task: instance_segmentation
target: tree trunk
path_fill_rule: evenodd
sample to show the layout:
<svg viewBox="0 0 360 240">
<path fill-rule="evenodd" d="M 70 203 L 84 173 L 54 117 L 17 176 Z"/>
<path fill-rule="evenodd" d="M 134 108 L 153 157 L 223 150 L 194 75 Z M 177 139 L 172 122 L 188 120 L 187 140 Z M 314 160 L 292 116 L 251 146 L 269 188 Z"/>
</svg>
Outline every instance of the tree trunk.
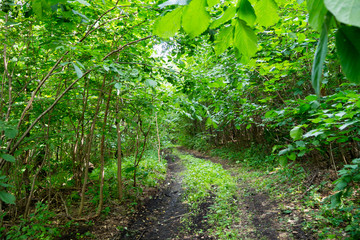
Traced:
<svg viewBox="0 0 360 240">
<path fill-rule="evenodd" d="M 123 191 L 122 172 L 122 156 L 121 133 L 119 124 L 120 120 L 121 119 L 117 119 L 116 121 L 117 139 L 117 181 L 118 187 L 117 185 L 118 191 L 118 195 L 119 201 L 121 201 L 123 197 Z M 117 113 L 119 112 L 119 98 L 118 96 L 116 105 Z"/>
<path fill-rule="evenodd" d="M 157 133 L 158 145 L 158 160 L 160 163 L 161 159 L 160 155 L 161 149 L 161 143 L 159 133 L 158 122 L 157 113 L 155 113 L 155 120 Z"/>
<path fill-rule="evenodd" d="M 87 147 L 85 155 L 85 163 L 84 180 L 81 193 L 81 200 L 79 208 L 78 215 L 81 215 L 82 212 L 84 207 L 85 197 L 85 192 L 88 179 L 89 162 L 90 160 L 91 148 L 94 130 L 95 129 L 95 125 L 98 115 L 103 95 L 103 90 L 105 85 L 106 75 L 105 75 L 103 79 L 103 81 L 98 100 L 95 112 L 90 130 L 89 137 L 88 135 Z"/>
<path fill-rule="evenodd" d="M 105 144 L 105 129 L 107 122 L 107 117 L 108 113 L 112 87 L 110 87 L 109 91 L 109 95 L 107 100 L 104 118 L 102 129 L 102 135 L 100 149 L 100 158 L 101 164 L 100 177 L 99 175 L 100 181 L 100 190 L 99 203 L 96 215 L 100 215 L 103 205 L 103 198 L 104 178 L 104 156 L 105 150 L 104 152 Z"/>
</svg>

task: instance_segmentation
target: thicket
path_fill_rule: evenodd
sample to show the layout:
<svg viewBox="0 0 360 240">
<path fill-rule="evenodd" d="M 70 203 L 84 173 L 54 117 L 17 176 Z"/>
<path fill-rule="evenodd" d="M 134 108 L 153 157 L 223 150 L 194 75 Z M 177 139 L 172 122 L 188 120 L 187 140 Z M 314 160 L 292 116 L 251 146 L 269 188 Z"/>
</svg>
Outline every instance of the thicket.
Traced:
<svg viewBox="0 0 360 240">
<path fill-rule="evenodd" d="M 97 217 L 109 213 L 109 201 L 135 208 L 145 189 L 156 187 L 165 178 L 166 162 L 160 158 L 160 147 L 166 148 L 168 139 L 163 122 L 166 102 L 173 87 L 166 84 L 162 71 L 171 76 L 168 69 L 163 69 L 153 47 L 158 42 L 152 36 L 149 20 L 157 14 L 156 6 L 149 3 L 109 1 L 17 1 L 7 0 L 0 3 L 2 60 L 0 67 L 2 74 L 0 96 L 0 233 L 7 233 L 7 239 L 53 239 L 65 231 L 56 230 L 67 222 L 80 220 L 88 222 Z"/>
<path fill-rule="evenodd" d="M 249 153 L 246 158 L 250 165 L 276 167 L 279 162 L 286 169 L 293 160 L 322 169 L 332 169 L 335 176 L 340 169 L 331 207 L 343 207 L 344 197 L 358 204 L 359 160 L 359 122 L 360 94 L 356 85 L 359 81 L 360 32 L 359 5 L 358 1 L 319 0 L 298 1 L 268 0 L 240 0 L 236 2 L 212 0 L 168 1 L 161 4 L 139 1 L 124 2 L 118 1 L 50 0 L 18 1 L 6 0 L 1 2 L 0 21 L 2 48 L 0 104 L 0 229 L 16 233 L 16 229 L 9 230 L 17 222 L 31 221 L 39 223 L 51 219 L 51 211 L 60 208 L 69 220 L 87 220 L 99 216 L 104 209 L 104 203 L 111 198 L 130 203 L 145 187 L 152 187 L 163 178 L 166 163 L 160 159 L 160 149 L 170 140 L 177 140 L 184 145 L 202 150 L 232 146 L 238 151 Z M 353 215 L 349 226 L 355 226 L 359 218 Z M 38 228 L 40 235 L 48 229 Z M 257 159 L 252 152 L 264 156 Z M 358 232 L 356 227 L 347 230 Z M 153 34 L 166 39 L 157 39 Z"/>
<path fill-rule="evenodd" d="M 334 227 L 342 226 L 352 238 L 357 238 L 360 230 L 356 226 L 359 222 L 358 213 L 359 161 L 359 110 L 360 106 L 358 86 L 358 78 L 353 76 L 358 71 L 353 68 L 349 74 L 349 64 L 358 65 L 358 57 L 354 58 L 348 57 L 345 64 L 343 52 L 350 50 L 342 45 L 343 41 L 354 47 L 352 51 L 359 53 L 358 41 L 351 37 L 346 40 L 340 40 L 342 32 L 352 28 L 352 37 L 359 33 L 359 17 L 352 18 L 352 27 L 346 24 L 332 10 L 329 2 L 324 1 L 326 6 L 322 15 L 323 19 L 314 13 L 313 4 L 320 4 L 318 11 L 323 1 L 307 1 L 307 6 L 291 0 L 281 5 L 279 2 L 279 19 L 274 16 L 266 20 L 257 20 L 256 30 L 259 46 L 253 58 L 243 60 L 247 55 L 236 43 L 237 26 L 230 9 L 232 3 L 216 20 L 219 24 L 210 23 L 210 29 L 221 30 L 215 35 L 209 29 L 208 34 L 186 42 L 179 40 L 181 57 L 177 56 L 173 61 L 187 62 L 179 65 L 188 78 L 184 81 L 182 91 L 188 97 L 181 100 L 182 117 L 177 126 L 181 131 L 180 143 L 190 148 L 211 152 L 257 168 L 262 167 L 271 171 L 279 165 L 291 172 L 296 163 L 300 163 L 301 169 L 314 177 L 318 171 L 327 170 L 327 178 L 318 176 L 319 180 L 334 182 L 333 191 L 325 193 L 328 197 L 322 203 L 322 218 L 328 218 L 331 211 L 334 215 L 329 223 Z M 234 27 L 233 40 L 224 47 L 223 30 Z M 250 24 L 250 20 L 241 15 L 241 3 L 248 1 L 239 1 L 234 15 Z M 321 237 L 342 237 L 341 233 L 332 232 Z M 296 178 L 297 170 L 293 170 L 293 174 L 287 176 Z M 191 35 L 191 31 L 187 31 L 186 26 L 182 25 L 183 30 Z M 255 11 L 261 12 L 256 5 L 261 3 L 255 2 Z M 224 50 L 232 46 L 229 50 L 224 52 L 218 49 Z M 265 24 L 275 18 L 275 22 Z M 215 44 L 214 50 L 208 49 Z M 232 37 L 230 32 L 227 37 Z"/>
</svg>

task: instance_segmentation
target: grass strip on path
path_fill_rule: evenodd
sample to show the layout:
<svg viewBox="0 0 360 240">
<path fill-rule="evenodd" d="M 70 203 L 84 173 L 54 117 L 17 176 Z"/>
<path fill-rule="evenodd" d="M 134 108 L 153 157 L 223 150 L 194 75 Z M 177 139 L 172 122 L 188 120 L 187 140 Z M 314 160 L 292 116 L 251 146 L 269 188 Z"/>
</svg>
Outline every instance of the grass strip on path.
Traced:
<svg viewBox="0 0 360 240">
<path fill-rule="evenodd" d="M 238 239 L 238 230 L 232 227 L 239 222 L 237 209 L 238 201 L 236 196 L 237 190 L 236 178 L 232 177 L 230 172 L 224 169 L 221 165 L 205 159 L 196 158 L 191 155 L 177 153 L 181 159 L 186 169 L 183 173 L 183 186 L 185 189 L 185 202 L 188 206 L 192 214 L 185 221 L 189 222 L 184 230 L 191 233 L 192 229 L 196 229 L 195 237 L 200 235 L 207 236 L 207 239 Z"/>
</svg>

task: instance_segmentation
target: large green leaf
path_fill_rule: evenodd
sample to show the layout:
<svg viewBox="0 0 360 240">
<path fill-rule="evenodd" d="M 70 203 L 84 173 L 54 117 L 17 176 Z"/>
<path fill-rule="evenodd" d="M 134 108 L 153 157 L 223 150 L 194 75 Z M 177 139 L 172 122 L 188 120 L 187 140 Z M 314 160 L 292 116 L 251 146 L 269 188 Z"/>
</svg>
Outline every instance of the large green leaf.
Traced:
<svg viewBox="0 0 360 240">
<path fill-rule="evenodd" d="M 185 32 L 189 34 L 191 37 L 195 37 L 200 35 L 202 33 L 208 28 L 210 20 L 210 16 L 208 12 L 205 10 L 206 4 L 206 0 L 192 0 L 190 4 L 187 6 L 185 6 L 185 9 L 183 13 L 182 20 L 182 26 Z"/>
<path fill-rule="evenodd" d="M 344 192 L 339 192 L 335 194 L 330 197 L 331 201 L 331 208 L 334 208 L 338 206 L 341 202 L 341 197 L 343 193 Z"/>
<path fill-rule="evenodd" d="M 14 163 L 15 162 L 15 158 L 12 156 L 8 154 L 2 154 L 1 157 L 2 158 L 7 161 L 10 162 Z"/>
<path fill-rule="evenodd" d="M 43 13 L 43 9 L 42 2 L 41 0 L 33 0 L 32 4 L 32 8 L 36 15 L 41 18 Z"/>
<path fill-rule="evenodd" d="M 183 7 L 181 7 L 176 9 L 162 17 L 159 18 L 155 23 L 153 32 L 154 34 L 163 38 L 169 38 L 174 36 L 176 32 L 180 31 L 182 12 L 183 14 Z"/>
<path fill-rule="evenodd" d="M 355 26 L 360 27 L 360 1 L 358 0 L 324 0 L 325 5 L 328 10 L 335 16 L 337 20 L 345 24 L 347 24 Z"/>
<path fill-rule="evenodd" d="M 309 24 L 316 30 L 321 31 L 327 10 L 324 4 L 323 0 L 307 0 L 307 6 L 309 14 Z"/>
<path fill-rule="evenodd" d="M 220 18 L 216 19 L 215 21 L 211 23 L 210 28 L 213 29 L 217 28 L 218 27 L 231 19 L 235 16 L 236 12 L 236 8 L 234 7 L 229 7 Z"/>
<path fill-rule="evenodd" d="M 240 0 L 238 3 L 238 17 L 243 20 L 245 21 L 251 26 L 255 23 L 256 19 L 255 11 L 251 4 L 248 0 Z"/>
<path fill-rule="evenodd" d="M 317 95 L 320 96 L 320 92 L 322 79 L 322 74 L 323 66 L 327 52 L 328 34 L 328 30 L 326 22 L 323 23 L 323 28 L 321 32 L 320 40 L 319 40 L 315 54 L 312 70 L 311 79 L 313 88 L 314 88 Z"/>
<path fill-rule="evenodd" d="M 153 87 L 153 88 L 157 86 L 157 82 L 151 79 L 146 79 L 145 81 L 145 85 L 149 87 Z"/>
<path fill-rule="evenodd" d="M 18 133 L 18 130 L 15 128 L 8 128 L 4 129 L 5 136 L 10 139 L 15 138 Z"/>
<path fill-rule="evenodd" d="M 229 26 L 229 27 L 222 28 L 216 37 L 215 41 L 215 45 L 214 47 L 216 55 L 219 55 L 223 53 L 226 49 L 232 45 L 233 39 L 233 34 L 234 28 L 233 26 Z"/>
<path fill-rule="evenodd" d="M 260 0 L 262 1 L 258 1 L 255 5 L 255 11 L 257 18 L 257 23 L 259 23 L 259 25 L 267 27 L 271 26 L 275 24 L 279 21 L 279 17 L 277 11 L 278 8 L 276 3 L 272 0 Z"/>
<path fill-rule="evenodd" d="M 290 132 L 290 135 L 292 139 L 296 141 L 302 138 L 303 134 L 303 129 L 299 126 L 297 126 L 293 128 Z"/>
<path fill-rule="evenodd" d="M 207 3 L 209 7 L 212 7 L 217 4 L 220 3 L 220 0 L 207 0 Z"/>
<path fill-rule="evenodd" d="M 84 0 L 75 0 L 81 4 L 88 6 L 90 6 L 90 4 Z"/>
<path fill-rule="evenodd" d="M 83 75 L 83 73 L 79 67 L 78 67 L 73 61 L 72 64 L 76 73 L 78 78 L 81 78 Z"/>
<path fill-rule="evenodd" d="M 15 204 L 15 200 L 16 200 L 15 196 L 9 193 L 2 191 L 0 191 L 0 200 L 6 203 L 7 204 Z"/>
<path fill-rule="evenodd" d="M 279 162 L 282 167 L 286 167 L 288 162 L 288 158 L 285 156 L 280 156 L 279 158 Z"/>
<path fill-rule="evenodd" d="M 188 4 L 188 0 L 169 0 L 163 3 L 158 5 L 161 8 L 163 8 L 167 6 L 174 5 L 186 5 Z"/>
<path fill-rule="evenodd" d="M 355 27 L 351 26 L 342 26 L 339 30 L 336 35 L 336 44 L 337 50 L 342 68 L 347 78 L 351 81 L 356 83 L 360 83 L 360 28 Z"/>
<path fill-rule="evenodd" d="M 241 20 L 237 20 L 235 24 L 234 41 L 234 47 L 242 54 L 245 59 L 249 59 L 251 57 L 256 53 L 257 49 L 257 39 L 256 35 L 252 29 L 243 21 Z"/>
</svg>

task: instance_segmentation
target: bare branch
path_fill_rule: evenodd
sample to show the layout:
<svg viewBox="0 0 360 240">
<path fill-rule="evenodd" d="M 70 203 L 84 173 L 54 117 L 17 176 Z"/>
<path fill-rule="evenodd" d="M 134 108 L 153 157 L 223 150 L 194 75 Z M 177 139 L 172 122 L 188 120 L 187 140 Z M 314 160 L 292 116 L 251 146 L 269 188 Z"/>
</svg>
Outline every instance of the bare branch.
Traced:
<svg viewBox="0 0 360 240">
<path fill-rule="evenodd" d="M 122 51 L 122 50 L 131 45 L 145 40 L 150 38 L 154 36 L 151 35 L 134 41 L 128 43 L 122 46 L 117 49 L 112 51 L 106 55 L 103 59 L 104 60 L 108 59 L 107 58 L 115 53 Z"/>
</svg>

